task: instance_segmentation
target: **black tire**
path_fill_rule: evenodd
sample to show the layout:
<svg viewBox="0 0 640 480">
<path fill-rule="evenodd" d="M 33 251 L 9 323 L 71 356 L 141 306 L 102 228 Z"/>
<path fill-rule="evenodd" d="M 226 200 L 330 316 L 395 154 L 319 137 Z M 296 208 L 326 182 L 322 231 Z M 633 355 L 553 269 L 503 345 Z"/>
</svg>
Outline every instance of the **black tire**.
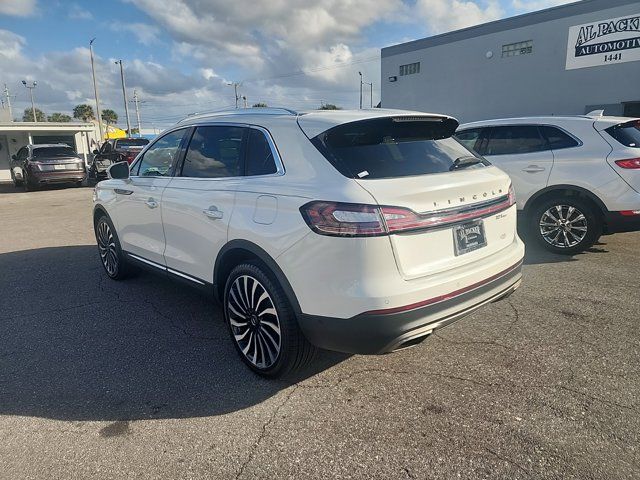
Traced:
<svg viewBox="0 0 640 480">
<path fill-rule="evenodd" d="M 97 174 L 97 170 L 95 166 L 95 164 L 92 164 L 89 169 L 88 173 L 87 174 L 87 184 L 90 186 L 95 186 L 98 182 Z"/>
<path fill-rule="evenodd" d="M 223 304 L 225 320 L 229 328 L 231 339 L 240 357 L 251 370 L 262 376 L 272 378 L 283 377 L 301 369 L 313 359 L 317 349 L 307 341 L 300 329 L 294 312 L 282 288 L 268 269 L 261 262 L 248 262 L 236 266 L 231 272 L 227 280 L 224 293 Z"/>
<path fill-rule="evenodd" d="M 24 170 L 23 173 L 23 180 L 22 185 L 25 192 L 33 191 L 37 189 L 35 185 L 31 183 L 27 174 Z"/>
<path fill-rule="evenodd" d="M 542 247 L 555 254 L 574 255 L 590 248 L 595 244 L 602 234 L 602 224 L 601 215 L 596 206 L 591 202 L 582 198 L 569 196 L 559 197 L 549 199 L 533 206 L 529 215 L 529 233 L 537 242 Z"/>
<path fill-rule="evenodd" d="M 98 246 L 101 263 L 107 275 L 114 280 L 122 280 L 131 275 L 131 265 L 127 262 L 122 250 L 115 228 L 108 216 L 103 214 L 95 221 L 94 230 Z"/>
</svg>

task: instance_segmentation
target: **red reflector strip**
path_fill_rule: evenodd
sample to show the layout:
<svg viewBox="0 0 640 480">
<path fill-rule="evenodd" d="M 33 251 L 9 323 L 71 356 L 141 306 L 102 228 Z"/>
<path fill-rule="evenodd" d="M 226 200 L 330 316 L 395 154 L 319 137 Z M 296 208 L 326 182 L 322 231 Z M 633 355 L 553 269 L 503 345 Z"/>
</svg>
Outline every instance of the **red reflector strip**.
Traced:
<svg viewBox="0 0 640 480">
<path fill-rule="evenodd" d="M 522 265 L 522 260 L 514 265 L 488 278 L 458 290 L 442 295 L 408 305 L 386 309 L 367 311 L 361 315 L 382 315 L 398 313 L 412 310 L 448 300 L 468 292 L 492 282 L 502 277 L 507 275 L 517 269 Z"/>
<path fill-rule="evenodd" d="M 628 210 L 626 211 L 620 211 L 620 214 L 624 216 L 639 216 L 640 214 L 640 210 Z"/>
</svg>

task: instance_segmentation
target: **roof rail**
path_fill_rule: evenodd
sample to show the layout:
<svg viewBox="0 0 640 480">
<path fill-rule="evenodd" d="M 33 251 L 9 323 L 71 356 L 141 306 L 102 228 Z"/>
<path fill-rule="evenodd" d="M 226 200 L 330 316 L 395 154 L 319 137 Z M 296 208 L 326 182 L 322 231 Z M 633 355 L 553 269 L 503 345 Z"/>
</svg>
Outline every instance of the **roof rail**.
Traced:
<svg viewBox="0 0 640 480">
<path fill-rule="evenodd" d="M 202 112 L 197 112 L 190 114 L 178 122 L 178 124 L 191 120 L 207 117 L 227 116 L 244 115 L 287 115 L 298 116 L 300 113 L 291 109 L 278 107 L 253 107 L 251 108 L 243 108 L 223 110 Z"/>
</svg>

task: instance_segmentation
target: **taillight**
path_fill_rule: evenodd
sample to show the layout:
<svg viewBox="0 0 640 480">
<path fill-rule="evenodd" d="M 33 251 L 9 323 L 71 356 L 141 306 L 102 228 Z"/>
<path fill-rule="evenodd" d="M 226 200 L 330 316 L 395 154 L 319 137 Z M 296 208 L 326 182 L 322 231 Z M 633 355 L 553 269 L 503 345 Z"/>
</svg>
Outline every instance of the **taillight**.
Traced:
<svg viewBox="0 0 640 480">
<path fill-rule="evenodd" d="M 315 201 L 308 203 L 300 208 L 303 218 L 312 230 L 323 235 L 352 237 L 373 236 L 379 236 L 417 230 L 421 230 L 455 224 L 498 213 L 509 208 L 515 204 L 515 196 L 511 186 L 508 194 L 489 204 L 474 205 L 422 214 L 418 214 L 410 209 L 391 206 L 378 206 L 335 202 Z"/>
<path fill-rule="evenodd" d="M 634 158 L 630 159 L 620 160 L 615 161 L 616 164 L 622 168 L 627 169 L 640 169 L 640 158 Z"/>
<path fill-rule="evenodd" d="M 316 201 L 304 205 L 300 210 L 305 220 L 311 229 L 320 234 L 338 236 L 376 236 L 386 234 L 380 215 L 379 208 L 375 206 L 345 203 Z"/>
</svg>

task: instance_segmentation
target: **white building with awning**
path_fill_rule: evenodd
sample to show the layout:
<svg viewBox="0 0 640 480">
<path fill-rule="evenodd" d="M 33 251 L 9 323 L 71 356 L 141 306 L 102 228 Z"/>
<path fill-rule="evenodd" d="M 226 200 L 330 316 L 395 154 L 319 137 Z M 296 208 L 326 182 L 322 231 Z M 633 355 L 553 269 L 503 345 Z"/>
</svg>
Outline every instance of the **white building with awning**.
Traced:
<svg viewBox="0 0 640 480">
<path fill-rule="evenodd" d="M 74 123 L 34 122 L 0 122 L 0 181 L 10 181 L 9 163 L 12 155 L 16 154 L 19 149 L 28 144 L 64 143 L 70 145 L 85 159 L 85 164 L 90 158 L 90 152 L 97 147 L 99 136 L 95 123 Z"/>
</svg>

